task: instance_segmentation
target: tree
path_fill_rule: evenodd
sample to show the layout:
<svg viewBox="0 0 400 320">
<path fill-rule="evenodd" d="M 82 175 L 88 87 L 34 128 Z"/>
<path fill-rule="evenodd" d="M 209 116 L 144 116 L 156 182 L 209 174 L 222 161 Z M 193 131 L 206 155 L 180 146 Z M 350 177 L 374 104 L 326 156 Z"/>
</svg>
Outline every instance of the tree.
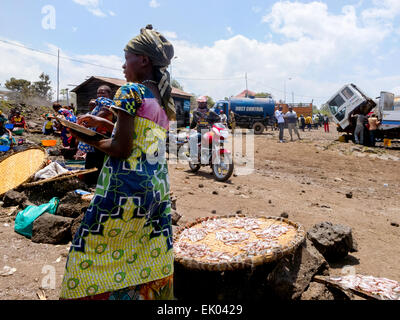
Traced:
<svg viewBox="0 0 400 320">
<path fill-rule="evenodd" d="M 327 104 L 325 104 L 321 106 L 320 109 L 321 114 L 329 116 L 331 115 L 329 108 L 329 105 Z"/>
<path fill-rule="evenodd" d="M 13 77 L 11 79 L 6 81 L 5 86 L 8 89 L 19 93 L 23 93 L 28 91 L 30 86 L 31 86 L 31 82 L 24 79 L 17 79 Z"/>
<path fill-rule="evenodd" d="M 184 91 L 184 90 L 181 84 L 175 79 L 173 79 L 171 83 L 171 86 L 180 90 Z"/>
<path fill-rule="evenodd" d="M 313 114 L 315 113 L 319 113 L 320 111 L 317 106 L 314 105 L 312 106 Z"/>
<path fill-rule="evenodd" d="M 33 92 L 40 97 L 46 99 L 51 100 L 52 94 L 51 86 L 50 85 L 51 83 L 49 75 L 42 73 L 39 77 L 40 81 L 36 82 L 32 85 Z"/>
<path fill-rule="evenodd" d="M 212 108 L 215 104 L 215 103 L 211 97 L 207 97 L 207 104 L 208 108 Z"/>
<path fill-rule="evenodd" d="M 263 92 L 259 92 L 261 93 L 256 93 L 255 96 L 257 98 L 272 98 L 272 95 L 269 93 Z"/>
</svg>

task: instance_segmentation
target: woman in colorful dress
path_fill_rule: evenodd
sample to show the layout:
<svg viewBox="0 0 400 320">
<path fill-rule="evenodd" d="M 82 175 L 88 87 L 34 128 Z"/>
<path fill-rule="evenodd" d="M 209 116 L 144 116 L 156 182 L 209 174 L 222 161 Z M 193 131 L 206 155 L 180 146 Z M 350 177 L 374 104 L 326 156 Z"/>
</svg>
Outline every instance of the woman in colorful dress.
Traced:
<svg viewBox="0 0 400 320">
<path fill-rule="evenodd" d="M 129 300 L 148 299 L 173 299 L 173 251 L 168 170 L 164 155 L 159 146 L 164 143 L 169 126 L 169 119 L 176 119 L 167 69 L 174 53 L 172 45 L 160 34 L 147 25 L 140 35 L 130 41 L 125 49 L 125 63 L 123 68 L 128 83 L 120 88 L 114 97 L 115 106 L 111 108 L 118 114 L 115 128 L 112 122 L 98 117 L 87 115 L 79 118 L 78 123 L 85 123 L 89 127 L 103 126 L 114 128 L 112 138 L 97 142 L 84 140 L 88 143 L 107 154 L 98 182 L 95 195 L 75 236 L 68 257 L 61 292 L 61 299 L 125 299 Z"/>
</svg>

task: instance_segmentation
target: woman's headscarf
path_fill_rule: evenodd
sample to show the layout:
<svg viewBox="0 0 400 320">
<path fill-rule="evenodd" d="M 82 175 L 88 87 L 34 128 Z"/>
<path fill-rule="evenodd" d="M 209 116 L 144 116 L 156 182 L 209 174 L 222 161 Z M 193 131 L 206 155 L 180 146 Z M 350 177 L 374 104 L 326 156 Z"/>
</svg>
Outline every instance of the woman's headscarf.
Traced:
<svg viewBox="0 0 400 320">
<path fill-rule="evenodd" d="M 171 96 L 172 88 L 170 84 L 170 75 L 167 69 L 174 55 L 174 49 L 171 43 L 162 35 L 158 32 L 153 30 L 153 26 L 149 25 L 141 29 L 141 34 L 132 39 L 126 46 L 125 51 L 130 53 L 149 56 L 155 69 L 155 75 L 162 100 L 162 103 L 166 110 L 169 120 L 176 120 L 176 112 L 174 102 Z"/>
</svg>

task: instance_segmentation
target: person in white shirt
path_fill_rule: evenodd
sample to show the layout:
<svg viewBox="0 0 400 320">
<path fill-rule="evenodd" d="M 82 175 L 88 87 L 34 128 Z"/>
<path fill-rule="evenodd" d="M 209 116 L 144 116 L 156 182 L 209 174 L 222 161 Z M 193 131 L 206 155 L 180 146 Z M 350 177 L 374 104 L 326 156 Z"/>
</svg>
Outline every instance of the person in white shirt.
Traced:
<svg viewBox="0 0 400 320">
<path fill-rule="evenodd" d="M 279 142 L 282 143 L 283 143 L 285 121 L 283 112 L 282 111 L 283 109 L 281 105 L 278 110 L 275 111 L 275 118 L 277 119 L 279 131 Z"/>
<path fill-rule="evenodd" d="M 225 125 L 226 127 L 227 125 L 227 117 L 223 110 L 222 111 L 221 109 L 220 114 L 221 123 Z"/>
</svg>

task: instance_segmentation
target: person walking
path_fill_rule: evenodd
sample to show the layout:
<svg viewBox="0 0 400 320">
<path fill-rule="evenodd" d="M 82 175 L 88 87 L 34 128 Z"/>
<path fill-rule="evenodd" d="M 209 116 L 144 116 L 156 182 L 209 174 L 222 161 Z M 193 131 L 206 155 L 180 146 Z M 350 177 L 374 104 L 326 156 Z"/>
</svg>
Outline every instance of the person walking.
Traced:
<svg viewBox="0 0 400 320">
<path fill-rule="evenodd" d="M 368 119 L 369 128 L 370 144 L 373 147 L 375 147 L 376 139 L 376 133 L 377 129 L 380 124 L 380 122 L 374 113 Z"/>
<path fill-rule="evenodd" d="M 323 118 L 324 130 L 325 132 L 329 133 L 329 117 L 326 115 L 325 114 Z"/>
<path fill-rule="evenodd" d="M 88 127 L 101 127 L 114 128 L 111 139 L 96 141 L 79 137 L 80 139 L 107 154 L 97 185 L 95 194 L 79 228 L 74 237 L 68 256 L 60 295 L 60 299 L 101 300 L 173 300 L 173 280 L 174 262 L 168 166 L 163 153 L 159 152 L 159 146 L 165 143 L 169 122 L 176 120 L 174 103 L 171 94 L 170 76 L 167 69 L 174 55 L 173 45 L 149 24 L 140 34 L 129 42 L 125 49 L 125 61 L 123 68 L 127 83 L 120 88 L 115 95 L 112 110 L 117 113 L 117 121 L 115 125 L 109 120 L 91 115 L 84 115 L 78 119 L 78 124 L 84 124 Z"/>
<path fill-rule="evenodd" d="M 277 121 L 279 130 L 279 142 L 282 143 L 284 142 L 283 137 L 284 139 L 284 135 L 285 121 L 283 111 L 282 113 L 283 107 L 281 106 L 279 106 L 278 110 L 275 111 L 275 117 Z"/>
<path fill-rule="evenodd" d="M 294 129 L 294 131 L 298 137 L 299 140 L 302 140 L 299 134 L 298 127 L 297 129 L 297 124 L 298 120 L 296 112 L 293 111 L 293 107 L 289 106 L 289 111 L 285 114 L 284 118 L 287 120 L 289 133 L 291 138 L 291 141 L 293 141 L 293 137 L 292 133 Z"/>
</svg>

